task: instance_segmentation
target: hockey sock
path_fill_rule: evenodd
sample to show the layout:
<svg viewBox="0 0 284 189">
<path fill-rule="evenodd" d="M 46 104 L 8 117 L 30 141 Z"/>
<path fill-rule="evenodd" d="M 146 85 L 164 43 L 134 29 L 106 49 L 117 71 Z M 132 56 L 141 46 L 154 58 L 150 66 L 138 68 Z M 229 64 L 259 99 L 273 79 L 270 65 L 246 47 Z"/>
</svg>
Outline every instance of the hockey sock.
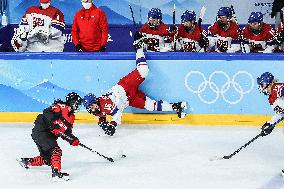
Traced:
<svg viewBox="0 0 284 189">
<path fill-rule="evenodd" d="M 51 166 L 53 169 L 57 169 L 59 172 L 61 169 L 61 161 L 62 151 L 59 146 L 57 146 L 52 150 L 51 161 Z"/>
<path fill-rule="evenodd" d="M 41 166 L 45 164 L 45 162 L 43 158 L 44 157 L 38 156 L 36 157 L 35 157 L 28 161 L 27 164 L 29 166 Z"/>
<path fill-rule="evenodd" d="M 158 101 L 153 100 L 148 97 L 146 97 L 145 108 L 146 109 L 150 111 L 173 111 L 172 104 L 169 103 L 165 101 L 160 100 Z"/>
<path fill-rule="evenodd" d="M 139 49 L 136 54 L 136 63 L 137 69 L 142 78 L 145 78 L 148 74 L 149 70 L 148 65 L 145 58 L 144 54 L 143 49 Z"/>
</svg>

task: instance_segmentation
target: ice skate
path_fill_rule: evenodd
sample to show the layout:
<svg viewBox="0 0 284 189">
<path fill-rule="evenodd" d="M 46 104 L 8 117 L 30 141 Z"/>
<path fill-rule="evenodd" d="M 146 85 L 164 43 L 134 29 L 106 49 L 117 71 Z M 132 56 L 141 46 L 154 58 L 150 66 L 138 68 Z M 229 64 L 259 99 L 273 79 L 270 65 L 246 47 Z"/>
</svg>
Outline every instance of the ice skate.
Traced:
<svg viewBox="0 0 284 189">
<path fill-rule="evenodd" d="M 33 159 L 31 158 L 19 158 L 21 159 L 16 159 L 19 163 L 20 165 L 26 169 L 29 169 L 28 162 L 29 162 Z"/>
<path fill-rule="evenodd" d="M 186 114 L 185 110 L 187 109 L 187 105 L 186 102 L 180 102 L 176 103 L 173 103 L 172 106 L 173 110 L 177 112 L 179 118 L 185 118 Z"/>
<path fill-rule="evenodd" d="M 63 180 L 66 181 L 70 180 L 69 175 L 68 173 L 64 173 L 57 170 L 58 169 L 53 169 L 52 172 L 52 179 L 54 182 L 63 181 Z"/>
</svg>

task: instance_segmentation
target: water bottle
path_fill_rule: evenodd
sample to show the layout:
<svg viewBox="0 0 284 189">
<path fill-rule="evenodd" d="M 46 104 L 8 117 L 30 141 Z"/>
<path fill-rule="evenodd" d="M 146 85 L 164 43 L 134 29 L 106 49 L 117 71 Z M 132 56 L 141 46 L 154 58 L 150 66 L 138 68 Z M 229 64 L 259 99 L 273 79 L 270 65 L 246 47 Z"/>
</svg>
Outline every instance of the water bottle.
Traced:
<svg viewBox="0 0 284 189">
<path fill-rule="evenodd" d="M 7 26 L 8 24 L 8 17 L 7 17 L 5 12 L 3 12 L 2 18 L 2 22 L 1 22 L 3 27 Z"/>
</svg>

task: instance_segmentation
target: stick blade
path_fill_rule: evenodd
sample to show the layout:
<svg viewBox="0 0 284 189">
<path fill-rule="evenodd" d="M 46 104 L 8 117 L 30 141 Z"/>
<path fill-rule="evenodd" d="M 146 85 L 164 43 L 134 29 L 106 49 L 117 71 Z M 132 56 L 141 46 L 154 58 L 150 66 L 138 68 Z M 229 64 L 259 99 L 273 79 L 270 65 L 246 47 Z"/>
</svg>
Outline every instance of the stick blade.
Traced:
<svg viewBox="0 0 284 189">
<path fill-rule="evenodd" d="M 213 161 L 225 159 L 224 158 L 223 156 L 214 156 L 210 158 L 209 157 L 209 161 Z"/>
<path fill-rule="evenodd" d="M 203 6 L 200 11 L 200 15 L 199 18 L 203 19 L 204 16 L 206 11 L 206 7 L 204 6 Z"/>
</svg>

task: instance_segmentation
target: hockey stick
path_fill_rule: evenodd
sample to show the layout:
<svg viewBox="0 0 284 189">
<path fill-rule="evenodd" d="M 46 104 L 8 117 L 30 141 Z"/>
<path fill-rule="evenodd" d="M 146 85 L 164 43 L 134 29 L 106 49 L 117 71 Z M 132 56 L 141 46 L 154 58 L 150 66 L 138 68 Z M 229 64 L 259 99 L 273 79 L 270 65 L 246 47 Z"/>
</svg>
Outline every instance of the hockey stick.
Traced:
<svg viewBox="0 0 284 189">
<path fill-rule="evenodd" d="M 113 158 L 108 157 L 100 153 L 95 150 L 94 150 L 91 148 L 81 143 L 79 143 L 79 147 L 80 146 L 86 149 L 87 149 L 92 152 L 95 153 L 100 156 L 106 159 L 111 162 L 114 162 Z M 67 140 L 66 139 L 70 141 L 74 140 L 69 136 L 63 133 L 61 133 L 61 136 L 63 140 Z M 122 158 L 123 156 L 123 158 L 127 156 L 125 155 L 121 155 Z"/>
<path fill-rule="evenodd" d="M 242 48 L 244 53 L 246 53 L 246 51 L 243 41 L 243 37 L 241 33 L 243 32 L 241 30 L 239 26 L 238 33 L 240 41 L 241 48 Z M 232 16 L 233 16 L 236 23 L 238 24 L 238 23 L 235 11 L 233 5 L 231 5 Z"/>
<path fill-rule="evenodd" d="M 207 7 L 203 6 L 200 11 L 200 13 L 198 21 L 198 25 L 200 29 L 200 36 L 201 34 L 202 38 L 205 38 L 204 34 L 203 36 L 202 24 L 203 18 L 205 14 L 206 10 L 206 8 Z M 204 52 L 206 52 L 206 46 L 204 46 Z"/>
<path fill-rule="evenodd" d="M 85 145 L 81 143 L 78 145 L 86 149 L 87 149 L 92 152 L 95 153 L 104 158 L 111 162 L 114 162 L 113 158 L 108 157 L 102 154 L 100 154 L 100 153 Z"/>
<path fill-rule="evenodd" d="M 175 18 L 176 20 L 176 10 L 175 5 L 174 3 L 173 16 L 173 26 L 176 27 Z M 174 36 L 174 52 L 176 52 L 176 42 L 177 38 L 176 40 L 177 34 L 177 32 Z"/>
<path fill-rule="evenodd" d="M 137 25 L 135 21 L 134 14 L 133 10 L 131 5 L 129 3 L 129 7 L 131 12 L 132 19 L 134 26 L 135 33 L 137 30 Z M 132 37 L 132 32 L 131 35 Z"/>
<path fill-rule="evenodd" d="M 231 154 L 226 156 L 220 157 L 215 157 L 217 156 L 210 158 L 210 161 L 225 159 L 229 159 L 238 153 L 243 149 L 245 148 L 261 136 L 263 136 L 261 132 L 260 134 L 257 135 L 245 144 Z"/>
</svg>

